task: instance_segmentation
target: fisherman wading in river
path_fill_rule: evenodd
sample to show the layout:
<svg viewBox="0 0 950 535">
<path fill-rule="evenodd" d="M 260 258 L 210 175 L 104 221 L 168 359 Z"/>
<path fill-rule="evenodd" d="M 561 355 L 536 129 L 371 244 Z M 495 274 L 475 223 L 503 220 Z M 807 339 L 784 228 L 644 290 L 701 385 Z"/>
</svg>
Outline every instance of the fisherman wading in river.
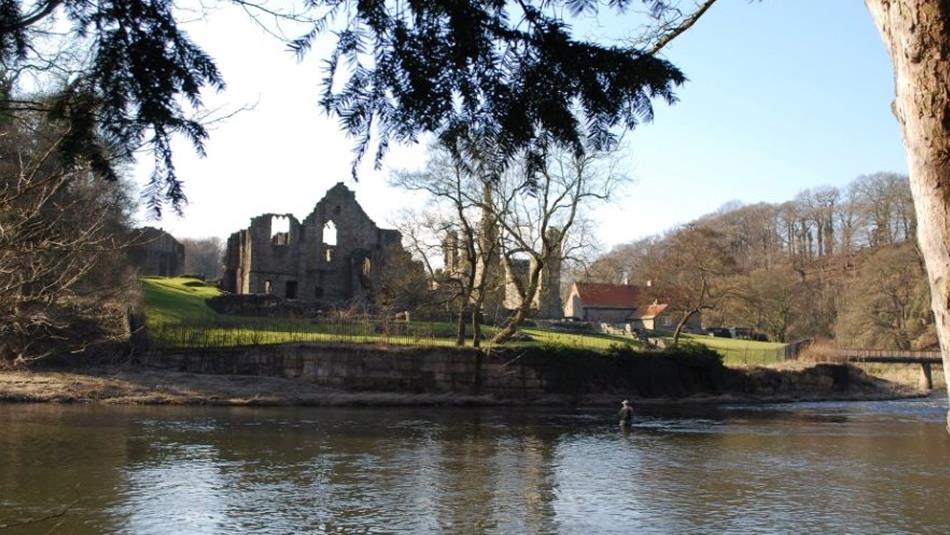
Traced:
<svg viewBox="0 0 950 535">
<path fill-rule="evenodd" d="M 620 422 L 619 422 L 622 427 L 628 427 L 631 425 L 633 413 L 633 410 L 628 401 L 629 400 L 623 400 L 621 409 L 619 413 Z"/>
</svg>

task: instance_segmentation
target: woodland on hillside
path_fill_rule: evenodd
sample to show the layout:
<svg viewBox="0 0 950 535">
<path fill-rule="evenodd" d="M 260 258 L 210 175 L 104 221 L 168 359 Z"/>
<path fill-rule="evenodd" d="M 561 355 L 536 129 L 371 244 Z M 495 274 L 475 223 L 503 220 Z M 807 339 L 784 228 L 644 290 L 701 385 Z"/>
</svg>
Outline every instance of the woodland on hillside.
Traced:
<svg viewBox="0 0 950 535">
<path fill-rule="evenodd" d="M 931 347 L 936 344 L 926 277 L 914 240 L 916 223 L 907 176 L 889 173 L 862 175 L 843 188 L 823 187 L 802 191 L 792 200 L 779 204 L 727 204 L 717 211 L 666 233 L 618 246 L 576 274 L 583 280 L 650 284 L 656 294 L 670 296 L 682 317 L 692 308 L 701 311 L 705 326 L 748 326 L 768 335 L 772 340 L 789 341 L 812 337 L 833 337 L 839 346 L 908 349 Z"/>
</svg>

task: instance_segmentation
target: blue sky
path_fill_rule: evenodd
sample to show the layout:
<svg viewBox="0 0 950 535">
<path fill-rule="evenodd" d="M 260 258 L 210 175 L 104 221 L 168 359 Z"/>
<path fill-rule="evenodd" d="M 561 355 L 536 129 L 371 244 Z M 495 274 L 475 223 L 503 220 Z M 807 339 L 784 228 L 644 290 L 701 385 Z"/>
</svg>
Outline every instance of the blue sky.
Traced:
<svg viewBox="0 0 950 535">
<path fill-rule="evenodd" d="M 681 101 L 671 107 L 659 107 L 654 122 L 639 129 L 632 137 L 632 173 L 635 179 L 620 207 L 609 209 L 610 221 L 637 235 L 647 235 L 714 210 L 729 200 L 780 202 L 792 198 L 799 190 L 824 184 L 842 186 L 860 174 L 885 171 L 907 172 L 898 126 L 890 111 L 893 89 L 891 65 L 880 38 L 862 2 L 839 0 L 767 0 L 752 3 L 742 0 L 721 0 L 691 29 L 673 42 L 664 55 L 683 70 L 690 80 L 678 93 Z"/>
<path fill-rule="evenodd" d="M 601 244 L 606 247 L 659 232 L 709 212 L 732 200 L 778 202 L 790 199 L 801 189 L 823 185 L 843 186 L 858 175 L 880 171 L 907 171 L 898 126 L 890 112 L 893 84 L 890 61 L 863 3 L 856 0 L 720 0 L 699 22 L 665 49 L 665 56 L 684 71 L 689 80 L 678 92 L 680 101 L 672 106 L 658 105 L 655 122 L 640 126 L 629 138 L 628 173 L 634 180 L 612 206 L 596 210 Z M 386 176 L 391 169 L 419 167 L 425 159 L 423 147 L 398 148 L 391 154 L 382 173 L 365 169 L 356 185 L 348 178 L 351 142 L 338 130 L 335 120 L 318 111 L 319 60 L 328 50 L 324 41 L 302 65 L 234 9 L 222 8 L 188 26 L 189 33 L 216 58 L 229 85 L 227 92 L 209 97 L 208 104 L 227 108 L 256 103 L 256 107 L 214 128 L 206 159 L 197 159 L 183 143 L 178 152 L 178 166 L 191 202 L 183 218 L 172 215 L 153 223 L 181 237 L 225 236 L 247 224 L 249 217 L 266 212 L 289 212 L 304 218 L 327 188 L 340 181 L 347 182 L 371 216 L 383 226 L 392 221 L 401 206 L 419 204 L 419 199 L 386 187 Z M 628 18 L 603 11 L 594 30 L 579 22 L 581 31 L 622 36 L 631 22 Z M 140 177 L 147 175 L 147 160 L 135 172 Z"/>
</svg>

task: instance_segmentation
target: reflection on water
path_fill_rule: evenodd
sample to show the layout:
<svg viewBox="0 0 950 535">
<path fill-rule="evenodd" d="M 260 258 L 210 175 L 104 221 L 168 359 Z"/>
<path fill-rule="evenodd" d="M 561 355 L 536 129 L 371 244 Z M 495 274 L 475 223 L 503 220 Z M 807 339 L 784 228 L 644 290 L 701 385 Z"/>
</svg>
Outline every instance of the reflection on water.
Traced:
<svg viewBox="0 0 950 535">
<path fill-rule="evenodd" d="M 640 412 L 631 431 L 618 429 L 612 409 L 385 409 L 131 407 L 27 405 L 0 405 L 0 524 L 55 513 L 74 503 L 62 517 L 0 533 L 42 533 L 62 522 L 53 533 L 276 533 L 321 532 L 502 533 L 763 532 L 942 533 L 950 523 L 950 467 L 946 465 L 950 444 L 944 429 L 945 397 L 899 402 L 802 404 Z"/>
</svg>

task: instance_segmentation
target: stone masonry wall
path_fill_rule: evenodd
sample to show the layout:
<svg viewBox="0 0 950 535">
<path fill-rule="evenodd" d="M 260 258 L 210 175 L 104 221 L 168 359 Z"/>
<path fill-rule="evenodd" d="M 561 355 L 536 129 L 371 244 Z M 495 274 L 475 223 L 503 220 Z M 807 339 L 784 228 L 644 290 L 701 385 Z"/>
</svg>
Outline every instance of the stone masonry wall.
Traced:
<svg viewBox="0 0 950 535">
<path fill-rule="evenodd" d="M 504 354 L 488 355 L 473 349 L 430 347 L 384 347 L 367 345 L 311 344 L 301 343 L 247 347 L 169 350 L 153 351 L 143 357 L 143 363 L 149 366 L 196 373 L 256 375 L 292 378 L 340 389 L 406 392 L 456 392 L 490 394 L 506 397 L 542 394 L 546 388 L 546 383 L 537 370 L 529 366 L 512 364 L 513 356 Z"/>
<path fill-rule="evenodd" d="M 622 351 L 607 355 L 569 348 L 514 348 L 485 352 L 469 348 L 439 347 L 406 347 L 305 343 L 247 347 L 178 349 L 148 352 L 138 358 L 146 366 L 194 373 L 272 376 L 290 378 L 344 390 L 425 393 L 487 394 L 501 399 L 532 400 L 549 399 L 551 395 L 571 398 L 618 395 L 645 398 L 679 398 L 693 396 L 787 396 L 791 398 L 831 398 L 858 391 L 874 392 L 877 387 L 876 381 L 855 368 L 845 365 L 823 364 L 801 370 L 734 369 L 723 366 L 718 355 L 711 352 L 648 352 Z"/>
<path fill-rule="evenodd" d="M 252 218 L 249 228 L 234 233 L 228 241 L 223 289 L 236 294 L 267 294 L 312 303 L 341 306 L 371 302 L 375 278 L 385 263 L 385 252 L 389 246 L 401 247 L 401 234 L 397 231 L 378 228 L 356 201 L 355 194 L 342 183 L 337 183 L 316 205 L 312 213 L 301 222 L 290 214 L 265 214 Z M 275 226 L 275 220 L 288 223 L 286 231 Z"/>
</svg>

